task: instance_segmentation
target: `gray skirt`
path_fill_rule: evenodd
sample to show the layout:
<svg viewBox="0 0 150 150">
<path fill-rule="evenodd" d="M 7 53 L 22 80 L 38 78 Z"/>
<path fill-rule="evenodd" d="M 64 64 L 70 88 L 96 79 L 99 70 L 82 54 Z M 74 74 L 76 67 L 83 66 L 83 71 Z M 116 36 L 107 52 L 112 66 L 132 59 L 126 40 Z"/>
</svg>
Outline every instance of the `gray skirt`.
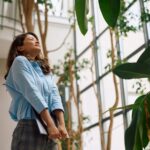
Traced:
<svg viewBox="0 0 150 150">
<path fill-rule="evenodd" d="M 58 150 L 57 142 L 54 140 L 53 139 L 49 140 L 47 135 L 44 135 L 40 134 L 35 120 L 20 120 L 17 125 L 13 133 L 12 137 L 11 150 Z"/>
</svg>

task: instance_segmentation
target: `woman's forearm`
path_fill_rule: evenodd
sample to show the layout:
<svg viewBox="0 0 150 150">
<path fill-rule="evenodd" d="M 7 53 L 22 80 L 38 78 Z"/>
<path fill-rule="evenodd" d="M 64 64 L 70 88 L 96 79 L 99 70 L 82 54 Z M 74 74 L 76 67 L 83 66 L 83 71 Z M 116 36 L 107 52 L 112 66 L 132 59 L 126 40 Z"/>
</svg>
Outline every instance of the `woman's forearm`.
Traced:
<svg viewBox="0 0 150 150">
<path fill-rule="evenodd" d="M 44 120 L 47 125 L 47 127 L 55 126 L 53 119 L 52 119 L 48 110 L 49 109 L 44 109 L 40 114 L 42 119 Z"/>
<path fill-rule="evenodd" d="M 55 110 L 54 112 L 58 121 L 59 125 L 61 125 L 65 126 L 64 115 L 63 111 L 58 109 L 59 110 Z"/>
<path fill-rule="evenodd" d="M 69 138 L 69 136 L 65 126 L 64 115 L 63 111 L 59 109 L 55 110 L 54 112 L 58 121 L 58 128 L 62 138 Z"/>
<path fill-rule="evenodd" d="M 57 138 L 59 139 L 63 136 L 61 134 L 55 125 L 52 119 L 48 110 L 49 109 L 44 109 L 40 114 L 42 119 L 46 122 L 47 126 L 48 136 L 51 140 L 51 138 Z"/>
</svg>

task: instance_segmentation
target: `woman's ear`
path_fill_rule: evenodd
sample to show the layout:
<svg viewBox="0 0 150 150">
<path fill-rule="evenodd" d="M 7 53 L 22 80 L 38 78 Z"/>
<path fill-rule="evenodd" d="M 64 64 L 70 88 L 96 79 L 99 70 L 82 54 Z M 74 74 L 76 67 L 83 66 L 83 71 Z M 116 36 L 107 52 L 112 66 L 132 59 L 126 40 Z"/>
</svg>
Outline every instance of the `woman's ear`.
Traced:
<svg viewBox="0 0 150 150">
<path fill-rule="evenodd" d="M 22 52 L 24 51 L 24 48 L 22 46 L 18 46 L 17 49 L 17 51 Z"/>
</svg>

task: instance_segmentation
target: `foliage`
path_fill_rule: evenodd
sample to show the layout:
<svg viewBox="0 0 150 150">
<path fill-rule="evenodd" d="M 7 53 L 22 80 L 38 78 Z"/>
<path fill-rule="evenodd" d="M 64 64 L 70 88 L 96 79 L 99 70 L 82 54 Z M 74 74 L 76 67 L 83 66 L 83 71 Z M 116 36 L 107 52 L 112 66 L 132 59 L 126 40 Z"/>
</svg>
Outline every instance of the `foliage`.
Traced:
<svg viewBox="0 0 150 150">
<path fill-rule="evenodd" d="M 83 35 L 84 34 L 85 35 L 87 31 L 87 19 L 86 15 L 88 14 L 88 0 L 75 0 L 75 6 L 76 14 L 78 22 L 78 24 Z"/>
<path fill-rule="evenodd" d="M 126 63 L 116 66 L 113 70 L 114 73 L 120 77 L 126 79 L 141 78 L 149 78 L 150 76 L 150 68 L 149 70 L 150 66 L 150 45 L 142 54 L 139 58 L 136 63 Z"/>
<path fill-rule="evenodd" d="M 102 13 L 105 20 L 108 24 L 110 26 L 113 28 L 115 27 L 120 11 L 120 0 L 99 0 L 99 5 Z"/>
<path fill-rule="evenodd" d="M 150 20 L 150 14 L 149 9 L 145 7 L 144 11 L 140 13 L 142 14 L 139 16 L 133 12 L 132 12 L 126 8 L 130 5 L 129 3 L 127 7 L 126 5 L 127 5 L 125 1 L 126 0 L 121 0 L 121 3 L 120 14 L 118 18 L 116 26 L 118 31 L 119 35 L 127 36 L 127 35 L 130 31 L 132 32 L 136 32 L 142 28 L 143 24 L 144 23 L 148 23 Z M 134 23 L 131 23 L 130 19 L 131 20 L 136 20 L 138 21 L 138 25 Z M 148 1 L 144 1 L 144 5 L 148 5 L 145 3 Z M 128 12 L 125 11 L 128 10 Z M 137 0 L 133 0 L 135 1 Z M 131 3 L 133 3 L 132 1 Z"/>
<path fill-rule="evenodd" d="M 138 94 L 143 95 L 145 92 L 146 88 L 146 84 L 142 82 L 144 81 L 141 79 L 140 80 L 136 80 L 135 84 L 133 84 L 132 88 L 136 88 L 136 94 Z"/>
<path fill-rule="evenodd" d="M 11 3 L 13 1 L 11 0 L 4 0 L 2 1 Z"/>
<path fill-rule="evenodd" d="M 150 122 L 150 93 L 147 94 L 139 97 L 138 97 L 134 104 L 136 107 L 133 108 L 132 115 L 132 120 L 130 125 L 127 129 L 125 133 L 125 142 L 126 150 L 141 150 L 147 146 L 149 139 L 148 140 L 150 128 L 149 124 Z M 136 63 L 126 63 L 116 66 L 113 70 L 114 73 L 120 77 L 124 79 L 146 78 L 149 78 L 150 76 L 150 46 L 146 48 L 146 49 L 141 55 L 137 61 Z"/>
<path fill-rule="evenodd" d="M 80 62 L 75 62 L 77 61 L 72 58 L 73 52 L 72 48 L 71 50 L 64 55 L 64 57 L 63 61 L 59 60 L 59 64 L 53 66 L 54 70 L 54 73 L 58 76 L 62 78 L 64 79 L 62 79 L 60 84 L 64 84 L 65 86 L 69 86 L 70 84 L 70 79 L 71 81 L 69 74 L 70 65 L 73 65 L 74 66 L 72 72 L 75 76 L 75 77 L 78 81 L 80 78 L 79 72 L 84 69 L 90 66 L 87 65 L 89 65 L 89 61 L 86 59 L 84 59 Z"/>
<path fill-rule="evenodd" d="M 132 121 L 130 125 L 127 129 L 125 133 L 125 144 L 126 150 L 141 150 L 146 147 L 149 141 L 148 136 L 150 135 L 148 135 L 150 119 L 149 113 L 150 113 L 148 110 L 150 110 L 150 93 L 146 94 L 148 95 L 143 95 L 137 98 L 137 99 L 134 104 L 137 106 L 133 108 L 132 115 Z"/>
<path fill-rule="evenodd" d="M 53 8 L 52 1 L 50 0 L 37 0 L 38 5 L 39 4 L 43 4 L 41 5 L 45 4 L 46 1 L 47 5 L 47 7 L 48 5 L 51 10 Z"/>
<path fill-rule="evenodd" d="M 142 12 L 141 17 L 141 21 L 146 23 L 150 22 L 150 13 L 148 9 L 145 9 L 145 12 Z"/>
<path fill-rule="evenodd" d="M 45 0 L 37 0 L 38 3 L 41 4 L 45 3 Z"/>
<path fill-rule="evenodd" d="M 100 8 L 101 11 L 104 18 L 107 23 L 107 24 L 113 28 L 115 27 L 120 10 L 120 0 L 98 0 Z M 89 0 L 75 0 L 75 10 L 76 14 L 79 27 L 82 34 L 85 35 L 88 29 L 87 26 L 88 22 L 87 21 L 87 16 L 89 8 L 88 9 L 89 5 L 88 7 L 89 3 Z"/>
<path fill-rule="evenodd" d="M 118 32 L 119 30 L 120 35 L 127 36 L 127 33 L 131 31 L 136 32 L 137 30 L 138 29 L 134 26 L 129 24 L 129 19 L 126 19 L 128 18 L 124 15 L 121 15 L 118 20 L 117 26 L 118 28 Z M 131 16 L 132 18 L 132 13 L 129 13 L 128 17 Z"/>
<path fill-rule="evenodd" d="M 125 14 L 126 7 L 127 9 L 126 2 L 123 0 L 121 0 L 121 3 L 120 14 L 118 18 L 118 20 L 116 26 L 119 33 L 119 35 L 127 36 L 127 33 L 131 31 L 135 32 L 137 31 L 137 27 L 136 27 L 133 25 L 131 25 L 129 20 L 132 19 L 133 19 L 137 16 L 132 12 L 127 13 L 129 14 Z"/>
</svg>

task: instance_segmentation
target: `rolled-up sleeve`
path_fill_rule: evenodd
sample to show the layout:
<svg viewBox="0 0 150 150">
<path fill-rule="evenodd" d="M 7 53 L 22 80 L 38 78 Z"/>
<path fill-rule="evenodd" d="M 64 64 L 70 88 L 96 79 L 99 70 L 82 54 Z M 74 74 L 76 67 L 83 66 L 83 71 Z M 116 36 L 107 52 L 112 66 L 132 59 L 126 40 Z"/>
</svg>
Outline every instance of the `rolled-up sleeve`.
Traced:
<svg viewBox="0 0 150 150">
<path fill-rule="evenodd" d="M 27 60 L 21 56 L 18 56 L 14 61 L 12 68 L 12 73 L 13 77 L 14 85 L 17 91 L 19 91 L 32 106 L 35 110 L 39 113 L 46 108 L 48 108 L 48 106 L 42 95 L 40 91 L 37 87 L 36 81 L 35 81 L 31 71 L 27 65 Z"/>
<path fill-rule="evenodd" d="M 63 111 L 64 113 L 64 108 L 63 107 L 61 98 L 59 92 L 58 88 L 55 82 L 53 76 L 52 78 L 52 90 L 51 95 L 52 93 L 52 97 L 51 101 L 52 99 L 51 106 L 51 111 L 57 110 L 58 109 Z"/>
</svg>

